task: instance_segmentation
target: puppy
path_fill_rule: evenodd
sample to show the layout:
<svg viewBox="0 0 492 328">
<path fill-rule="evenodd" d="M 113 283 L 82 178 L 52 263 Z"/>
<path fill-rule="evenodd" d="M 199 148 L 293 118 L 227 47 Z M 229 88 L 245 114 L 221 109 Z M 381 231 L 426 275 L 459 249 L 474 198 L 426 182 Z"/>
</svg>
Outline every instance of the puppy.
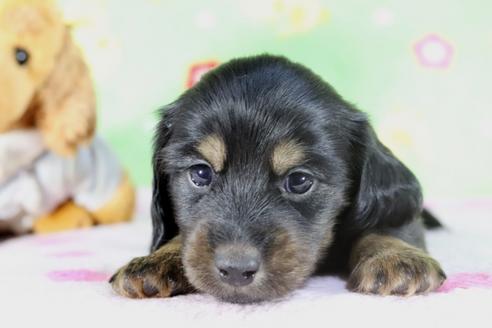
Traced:
<svg viewBox="0 0 492 328">
<path fill-rule="evenodd" d="M 233 60 L 205 75 L 201 81 L 162 111 L 162 118 L 157 128 L 153 161 L 154 173 L 152 209 L 153 231 L 151 254 L 132 260 L 109 280 L 117 293 L 133 298 L 164 297 L 195 291 L 206 292 L 228 302 L 249 303 L 279 298 L 299 287 L 313 274 L 339 273 L 348 275 L 348 289 L 361 293 L 410 295 L 432 291 L 441 285 L 445 276 L 439 264 L 425 250 L 421 188 L 415 176 L 379 141 L 366 116 L 345 101 L 326 83 L 308 69 L 281 57 L 264 55 Z M 429 223 L 436 223 L 428 212 L 423 212 Z"/>
</svg>

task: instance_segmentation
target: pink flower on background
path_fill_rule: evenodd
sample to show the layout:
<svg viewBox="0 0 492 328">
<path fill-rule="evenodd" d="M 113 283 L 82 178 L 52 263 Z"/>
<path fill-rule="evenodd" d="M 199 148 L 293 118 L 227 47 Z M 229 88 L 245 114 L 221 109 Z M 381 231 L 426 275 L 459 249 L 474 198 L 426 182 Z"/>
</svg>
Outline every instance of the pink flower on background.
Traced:
<svg viewBox="0 0 492 328">
<path fill-rule="evenodd" d="M 91 270 L 83 269 L 77 269 L 73 270 L 60 270 L 52 271 L 47 273 L 47 277 L 53 281 L 60 282 L 93 282 L 108 281 L 111 275 L 103 272 L 99 272 Z"/>
<path fill-rule="evenodd" d="M 388 8 L 382 7 L 375 10 L 372 15 L 372 19 L 374 23 L 380 26 L 389 26 L 393 24 L 395 19 L 393 11 Z"/>
<path fill-rule="evenodd" d="M 214 60 L 203 62 L 194 64 L 190 67 L 186 84 L 187 87 L 190 88 L 200 80 L 202 76 L 210 70 L 214 68 L 219 64 L 218 62 Z"/>
<path fill-rule="evenodd" d="M 458 289 L 481 288 L 492 288 L 492 275 L 487 273 L 458 273 L 447 278 L 443 285 L 437 291 L 445 293 Z"/>
<path fill-rule="evenodd" d="M 453 48 L 450 43 L 439 36 L 434 34 L 431 34 L 426 36 L 422 39 L 417 42 L 414 46 L 414 51 L 417 58 L 420 64 L 425 67 L 443 69 L 449 67 L 453 54 Z"/>
<path fill-rule="evenodd" d="M 204 10 L 200 12 L 195 16 L 195 23 L 199 28 L 204 29 L 210 29 L 216 26 L 217 24 L 217 19 L 216 15 L 212 12 L 208 10 Z"/>
</svg>

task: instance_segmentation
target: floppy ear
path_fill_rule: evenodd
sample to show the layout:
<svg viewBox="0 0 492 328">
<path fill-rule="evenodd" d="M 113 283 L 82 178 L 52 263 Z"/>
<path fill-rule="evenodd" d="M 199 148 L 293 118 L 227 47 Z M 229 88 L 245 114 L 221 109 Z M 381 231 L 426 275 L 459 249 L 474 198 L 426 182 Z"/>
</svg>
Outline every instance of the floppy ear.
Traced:
<svg viewBox="0 0 492 328">
<path fill-rule="evenodd" d="M 34 97 L 33 102 L 36 126 L 41 130 L 45 142 L 50 149 L 62 155 L 70 155 L 74 153 L 79 145 L 89 142 L 93 136 L 95 128 L 95 112 L 96 102 L 92 83 L 88 69 L 79 50 L 72 41 L 68 28 L 65 28 L 63 45 L 58 54 L 53 69 Z"/>
<path fill-rule="evenodd" d="M 410 170 L 393 155 L 378 139 L 374 131 L 366 121 L 359 131 L 360 150 L 356 159 L 359 163 L 353 173 L 354 188 L 352 206 L 349 212 L 350 219 L 354 229 L 398 227 L 415 219 L 422 212 L 422 195 L 420 186 L 417 180 Z"/>
<path fill-rule="evenodd" d="M 151 252 L 156 250 L 173 238 L 178 235 L 179 230 L 175 220 L 173 208 L 169 191 L 169 178 L 162 168 L 162 149 L 168 144 L 172 131 L 172 120 L 174 105 L 170 105 L 161 109 L 161 119 L 157 127 L 154 143 L 153 166 L 153 189 L 151 211 L 152 222 L 153 226 Z"/>
</svg>

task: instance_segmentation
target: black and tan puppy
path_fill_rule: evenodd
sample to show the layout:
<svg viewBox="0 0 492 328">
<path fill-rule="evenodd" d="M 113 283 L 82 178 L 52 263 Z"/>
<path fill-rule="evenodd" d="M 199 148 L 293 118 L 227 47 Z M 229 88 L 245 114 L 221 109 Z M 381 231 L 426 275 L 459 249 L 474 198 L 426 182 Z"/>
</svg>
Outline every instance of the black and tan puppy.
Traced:
<svg viewBox="0 0 492 328">
<path fill-rule="evenodd" d="M 152 217 L 153 221 L 152 253 L 148 256 L 134 259 L 111 278 L 112 287 L 120 294 L 131 297 L 165 297 L 198 290 L 230 302 L 249 303 L 278 298 L 301 286 L 310 275 L 336 272 L 348 275 L 348 289 L 363 293 L 408 295 L 432 291 L 442 284 L 445 276 L 438 263 L 426 253 L 422 215 L 431 218 L 422 208 L 422 198 L 419 183 L 411 172 L 378 140 L 365 115 L 343 100 L 330 86 L 309 70 L 284 58 L 266 55 L 234 60 L 207 74 L 200 82 L 163 110 L 155 141 Z"/>
</svg>

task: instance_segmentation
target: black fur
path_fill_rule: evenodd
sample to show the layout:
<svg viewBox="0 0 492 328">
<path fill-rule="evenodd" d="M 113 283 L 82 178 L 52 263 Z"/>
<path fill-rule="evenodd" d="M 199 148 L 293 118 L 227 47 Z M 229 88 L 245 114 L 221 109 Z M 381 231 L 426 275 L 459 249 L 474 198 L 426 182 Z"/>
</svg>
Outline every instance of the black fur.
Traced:
<svg viewBox="0 0 492 328">
<path fill-rule="evenodd" d="M 154 172 L 152 215 L 154 229 L 151 250 L 155 250 L 180 233 L 184 246 L 183 252 L 199 227 L 207 226 L 207 239 L 212 251 L 224 243 L 247 243 L 259 249 L 265 262 L 274 251 L 275 239 L 281 232 L 287 232 L 290 244 L 303 250 L 306 261 L 296 263 L 300 279 L 292 284 L 281 277 L 272 278 L 256 289 L 228 291 L 215 281 L 200 281 L 197 288 L 231 301 L 254 301 L 271 298 L 260 288 L 265 288 L 273 297 L 295 287 L 311 273 L 345 272 L 352 245 L 360 236 L 369 232 L 398 231 L 412 225 L 410 242 L 423 249 L 423 230 L 415 225 L 422 211 L 422 197 L 420 185 L 415 177 L 378 139 L 364 114 L 345 101 L 324 81 L 308 69 L 281 57 L 265 55 L 234 60 L 206 74 L 199 83 L 185 93 L 175 102 L 162 110 L 162 118 L 156 132 L 153 162 Z M 286 194 L 282 188 L 285 177 L 273 174 L 268 161 L 275 144 L 288 139 L 296 140 L 305 146 L 306 159 L 300 168 L 312 174 L 317 180 L 307 195 L 297 196 Z M 189 182 L 188 167 L 204 161 L 196 151 L 197 144 L 210 134 L 217 134 L 225 141 L 227 154 L 224 170 L 216 174 L 212 186 L 205 191 L 194 189 Z M 204 268 L 190 268 L 185 266 L 190 278 L 197 269 L 205 277 Z"/>
<path fill-rule="evenodd" d="M 424 209 L 421 214 L 423 220 L 423 224 L 424 224 L 426 228 L 431 229 L 435 229 L 442 228 L 443 226 L 441 222 L 428 210 L 424 208 Z"/>
<path fill-rule="evenodd" d="M 161 174 L 162 166 L 162 161 L 159 150 L 163 148 L 168 142 L 171 134 L 170 130 L 171 128 L 170 124 L 172 113 L 171 107 L 162 112 L 162 118 L 157 129 L 160 132 L 156 134 L 153 160 L 153 189 L 151 209 L 151 214 L 153 226 L 151 252 L 155 251 L 158 247 L 166 243 L 178 234 L 178 228 L 174 218 L 174 212 L 172 203 L 168 189 L 169 177 L 165 174 Z"/>
</svg>

